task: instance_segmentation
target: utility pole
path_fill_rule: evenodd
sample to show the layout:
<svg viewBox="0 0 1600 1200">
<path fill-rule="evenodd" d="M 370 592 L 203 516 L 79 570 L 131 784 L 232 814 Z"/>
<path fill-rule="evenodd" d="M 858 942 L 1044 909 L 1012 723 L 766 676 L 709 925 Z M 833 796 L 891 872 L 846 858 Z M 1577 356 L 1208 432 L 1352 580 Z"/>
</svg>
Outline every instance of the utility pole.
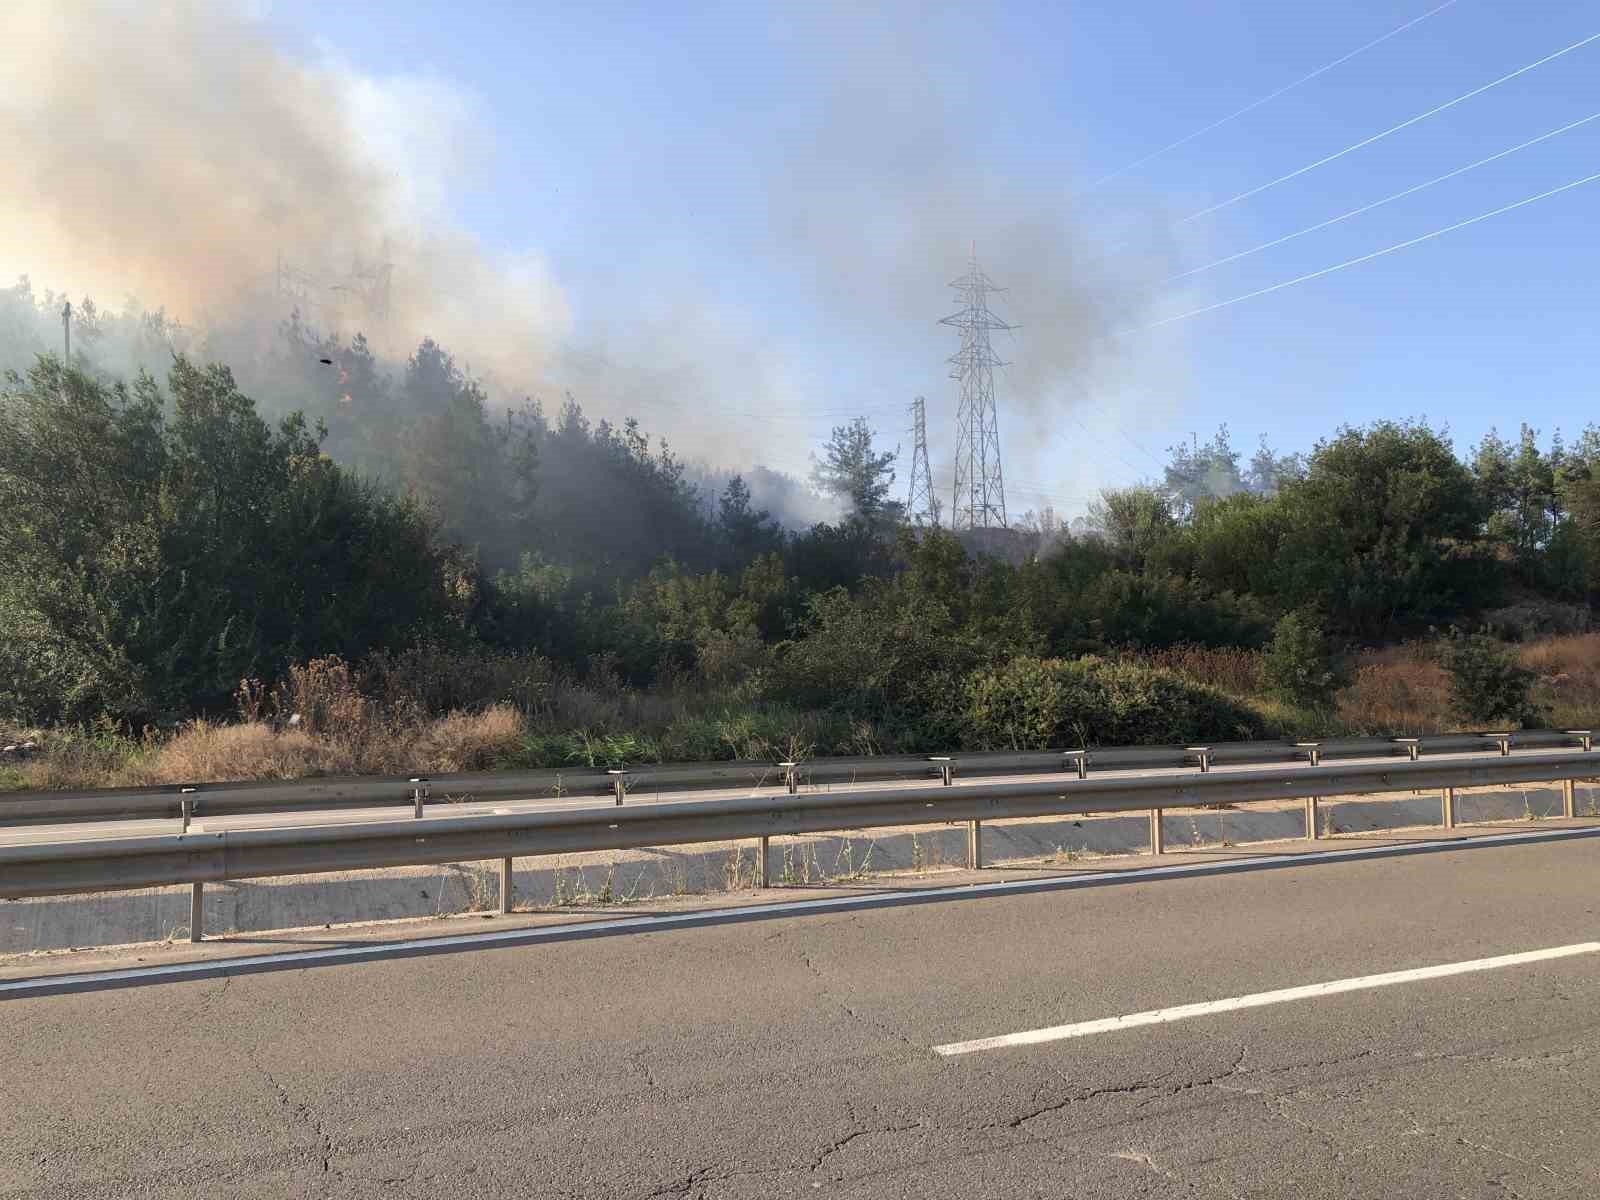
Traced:
<svg viewBox="0 0 1600 1200">
<path fill-rule="evenodd" d="M 906 509 L 908 517 L 914 525 L 938 524 L 939 514 L 934 499 L 927 451 L 925 397 L 917 396 L 910 407 L 913 418 L 913 430 L 914 444 Z"/>
<path fill-rule="evenodd" d="M 69 300 L 64 305 L 62 312 L 64 335 L 64 362 L 70 363 L 70 341 L 72 308 Z"/>
<path fill-rule="evenodd" d="M 962 296 L 962 309 L 940 321 L 959 330 L 961 341 L 960 350 L 948 360 L 952 366 L 951 377 L 959 382 L 959 391 L 952 529 L 1008 528 L 993 385 L 993 367 L 1005 365 L 990 347 L 990 331 L 1015 329 L 988 309 L 987 295 L 999 291 L 979 268 L 974 249 L 967 274 L 950 285 Z"/>
</svg>

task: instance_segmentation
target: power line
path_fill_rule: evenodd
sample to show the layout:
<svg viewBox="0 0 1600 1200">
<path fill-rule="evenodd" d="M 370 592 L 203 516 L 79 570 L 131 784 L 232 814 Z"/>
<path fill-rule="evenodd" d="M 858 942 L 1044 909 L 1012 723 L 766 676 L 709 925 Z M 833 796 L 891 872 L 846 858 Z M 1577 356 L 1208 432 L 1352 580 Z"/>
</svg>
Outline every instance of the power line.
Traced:
<svg viewBox="0 0 1600 1200">
<path fill-rule="evenodd" d="M 1199 210 L 1176 221 L 1174 225 L 1183 225 L 1226 208 L 1339 159 L 1453 107 L 1600 39 L 1600 33 L 1596 33 L 1446 102 L 1268 182 L 1240 193 L 1228 199 Z"/>
<path fill-rule="evenodd" d="M 1140 328 L 1147 330 L 1208 313 L 1288 288 L 1398 251 L 1439 237 L 1600 179 L 1600 171 L 1538 194 L 1369 253 L 1260 289 L 1151 323 Z"/>
<path fill-rule="evenodd" d="M 1291 233 L 1192 269 L 1169 276 L 1161 282 L 1169 283 L 1219 267 L 1370 211 L 1509 156 L 1517 152 L 1599 119 L 1600 112 L 1591 115 L 1414 186 Z"/>
<path fill-rule="evenodd" d="M 1364 52 L 1410 29 L 1441 11 L 1454 5 L 1458 0 L 1445 0 L 1445 2 L 1282 87 L 1207 125 L 1099 178 L 1070 197 L 1074 199 L 1097 189 L 1104 184 L 1247 114 L 1298 87 L 1347 62 Z"/>
</svg>

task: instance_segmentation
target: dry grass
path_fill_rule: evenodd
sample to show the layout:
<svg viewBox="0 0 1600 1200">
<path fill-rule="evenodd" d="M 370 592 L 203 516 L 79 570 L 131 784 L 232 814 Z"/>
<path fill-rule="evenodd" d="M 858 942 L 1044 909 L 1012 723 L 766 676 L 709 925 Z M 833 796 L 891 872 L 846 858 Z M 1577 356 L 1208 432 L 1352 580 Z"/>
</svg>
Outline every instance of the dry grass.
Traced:
<svg viewBox="0 0 1600 1200">
<path fill-rule="evenodd" d="M 457 712 L 431 722 L 422 728 L 417 737 L 405 750 L 422 770 L 442 773 L 489 769 L 518 747 L 524 731 L 523 719 L 517 710 L 508 704 L 501 704 L 477 713 Z"/>
<path fill-rule="evenodd" d="M 286 780 L 311 776 L 350 773 L 356 766 L 337 747 L 297 729 L 276 733 L 264 722 L 225 724 L 200 720 L 190 723 L 162 745 L 123 770 L 119 782 L 141 785 L 281 779 Z"/>
<path fill-rule="evenodd" d="M 232 724 L 192 721 L 162 745 L 121 771 L 121 783 L 153 784 L 288 779 L 331 775 L 441 773 L 487 769 L 516 747 L 524 729 L 521 716 L 510 705 L 498 705 L 478 713 L 457 712 L 407 728 L 377 729 L 363 722 L 354 728 L 329 728 L 319 736 L 298 728 L 275 731 L 263 721 Z"/>
<path fill-rule="evenodd" d="M 1445 672 L 1437 663 L 1417 661 L 1414 657 L 1385 651 L 1360 657 L 1352 684 L 1337 694 L 1334 717 L 1340 732 L 1356 734 L 1415 736 L 1452 729 L 1456 721 L 1449 709 L 1449 688 Z"/>
<path fill-rule="evenodd" d="M 1577 672 L 1600 673 L 1600 633 L 1586 633 L 1554 637 L 1524 644 L 1520 649 L 1519 656 L 1523 664 L 1543 676 Z"/>
<path fill-rule="evenodd" d="M 1552 725 L 1562 728 L 1589 728 L 1600 724 L 1600 632 L 1560 636 L 1526 644 L 1520 650 L 1522 664 L 1537 673 L 1536 699 L 1549 711 Z"/>
<path fill-rule="evenodd" d="M 24 760 L 0 765 L 0 790 L 44 791 L 49 790 L 82 790 L 107 786 L 118 781 L 130 764 L 138 761 L 154 743 L 108 734 L 90 734 L 72 730 L 54 731 L 34 730 L 6 741 L 35 740 L 41 748 L 39 753 Z"/>
<path fill-rule="evenodd" d="M 1160 650 L 1145 651 L 1126 656 L 1127 660 L 1138 665 L 1169 670 L 1195 682 L 1212 686 L 1236 695 L 1247 696 L 1258 693 L 1262 685 L 1262 652 L 1235 648 L 1213 648 L 1191 645 L 1181 645 Z"/>
</svg>

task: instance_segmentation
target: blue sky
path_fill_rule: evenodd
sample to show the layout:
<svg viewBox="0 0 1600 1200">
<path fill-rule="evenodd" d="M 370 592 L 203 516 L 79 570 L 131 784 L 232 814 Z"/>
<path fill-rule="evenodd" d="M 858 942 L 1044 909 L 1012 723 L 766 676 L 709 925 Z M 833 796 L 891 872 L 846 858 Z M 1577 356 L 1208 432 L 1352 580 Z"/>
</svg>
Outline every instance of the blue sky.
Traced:
<svg viewBox="0 0 1600 1200">
<path fill-rule="evenodd" d="M 1176 282 L 1169 277 L 1373 201 L 1600 111 L 1600 41 L 1328 165 L 1201 219 L 1182 220 L 1600 31 L 1593 4 L 1459 1 L 1308 83 L 1094 188 L 1088 185 L 1430 10 L 1438 0 L 1306 6 L 1270 2 L 885 6 L 481 3 L 338 6 L 275 0 L 266 19 L 280 45 L 297 54 L 335 53 L 363 73 L 433 76 L 471 95 L 484 156 L 448 190 L 450 215 L 494 250 L 541 255 L 566 297 L 572 324 L 555 336 L 576 388 L 613 369 L 633 380 L 625 392 L 647 424 L 670 429 L 680 452 L 756 456 L 794 470 L 836 416 L 864 410 L 893 442 L 911 396 L 927 395 L 937 478 L 947 455 L 955 386 L 944 374 L 954 334 L 938 325 L 970 241 L 1006 294 L 1001 308 L 1024 329 L 998 346 L 1015 363 L 997 383 L 1012 508 L 1073 505 L 1096 488 L 1154 472 L 1166 446 L 1226 422 L 1247 453 L 1262 432 L 1280 449 L 1303 449 L 1338 425 L 1414 415 L 1448 423 L 1461 450 L 1492 426 L 1580 429 L 1596 412 L 1600 245 L 1593 231 L 1600 181 L 1317 281 L 1150 330 L 1147 325 L 1376 250 L 1600 171 L 1600 120 L 1328 229 Z M 652 399 L 654 372 L 678 373 L 693 383 Z"/>
</svg>

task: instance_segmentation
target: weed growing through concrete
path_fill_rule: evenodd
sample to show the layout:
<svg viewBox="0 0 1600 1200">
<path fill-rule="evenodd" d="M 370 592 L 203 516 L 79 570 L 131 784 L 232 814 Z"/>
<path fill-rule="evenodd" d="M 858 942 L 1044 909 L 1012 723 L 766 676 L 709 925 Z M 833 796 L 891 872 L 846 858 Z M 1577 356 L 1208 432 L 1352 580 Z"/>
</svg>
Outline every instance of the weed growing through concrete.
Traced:
<svg viewBox="0 0 1600 1200">
<path fill-rule="evenodd" d="M 792 844 L 784 844 L 783 849 L 780 876 L 781 882 L 787 885 L 797 882 L 794 848 Z"/>
<path fill-rule="evenodd" d="M 491 872 L 483 867 L 466 866 L 469 900 L 468 911 L 475 912 L 489 911 L 494 906 L 496 898 L 496 887 L 491 881 Z"/>
<path fill-rule="evenodd" d="M 651 864 L 644 864 L 640 869 L 628 891 L 622 897 L 622 903 L 632 903 L 640 899 L 639 889 Z M 649 895 L 653 895 L 653 889 Z"/>
<path fill-rule="evenodd" d="M 753 880 L 754 868 L 752 863 L 748 876 L 746 871 L 744 848 L 735 846 L 730 849 L 723 866 L 723 876 L 724 890 L 731 892 L 741 890 L 746 886 L 747 879 Z"/>
<path fill-rule="evenodd" d="M 834 866 L 834 877 L 847 879 L 855 877 L 856 873 L 853 863 L 853 849 L 851 839 L 846 837 L 841 842 Z"/>
</svg>

